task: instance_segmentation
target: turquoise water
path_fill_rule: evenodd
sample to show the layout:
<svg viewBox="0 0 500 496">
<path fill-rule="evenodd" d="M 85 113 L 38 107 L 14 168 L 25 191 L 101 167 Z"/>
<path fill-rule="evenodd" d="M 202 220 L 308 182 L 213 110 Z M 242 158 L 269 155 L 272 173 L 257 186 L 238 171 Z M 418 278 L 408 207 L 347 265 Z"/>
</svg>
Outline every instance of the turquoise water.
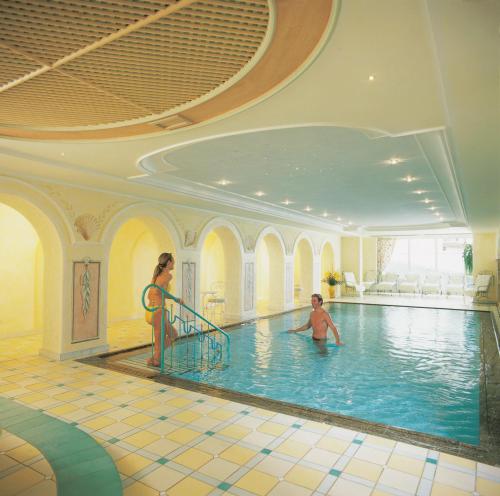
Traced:
<svg viewBox="0 0 500 496">
<path fill-rule="evenodd" d="M 471 444 L 479 444 L 479 388 L 480 360 L 479 339 L 480 313 L 448 310 L 350 304 L 331 304 L 325 307 L 340 330 L 345 346 L 337 348 L 331 336 L 327 347 L 320 348 L 310 339 L 311 330 L 298 334 L 287 333 L 285 329 L 298 327 L 308 319 L 309 311 L 298 311 L 239 327 L 231 331 L 231 359 L 228 368 L 198 373 L 183 373 L 181 377 L 244 393 L 265 397 L 430 434 L 451 438 Z"/>
</svg>

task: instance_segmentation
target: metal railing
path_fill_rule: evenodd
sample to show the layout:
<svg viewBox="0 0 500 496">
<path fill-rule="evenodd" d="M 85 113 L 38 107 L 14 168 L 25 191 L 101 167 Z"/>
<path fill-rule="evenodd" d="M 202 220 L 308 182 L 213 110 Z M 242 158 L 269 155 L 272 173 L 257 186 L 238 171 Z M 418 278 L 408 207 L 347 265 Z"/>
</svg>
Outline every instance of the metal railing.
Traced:
<svg viewBox="0 0 500 496">
<path fill-rule="evenodd" d="M 159 366 L 161 373 L 175 373 L 180 374 L 191 371 L 201 371 L 224 366 L 229 362 L 230 354 L 230 336 L 224 331 L 191 308 L 183 303 L 163 288 L 155 284 L 150 284 L 142 291 L 142 304 L 146 311 L 151 312 L 152 320 L 152 359 L 154 352 L 155 341 L 154 328 L 154 316 L 156 312 L 161 310 L 160 357 Z M 149 307 L 146 303 L 146 296 L 151 287 L 159 290 L 162 296 L 161 301 L 161 306 Z M 167 335 L 169 339 L 169 346 L 165 348 Z M 176 308 L 180 308 L 180 312 L 175 312 Z M 171 302 L 168 308 L 167 301 Z"/>
</svg>

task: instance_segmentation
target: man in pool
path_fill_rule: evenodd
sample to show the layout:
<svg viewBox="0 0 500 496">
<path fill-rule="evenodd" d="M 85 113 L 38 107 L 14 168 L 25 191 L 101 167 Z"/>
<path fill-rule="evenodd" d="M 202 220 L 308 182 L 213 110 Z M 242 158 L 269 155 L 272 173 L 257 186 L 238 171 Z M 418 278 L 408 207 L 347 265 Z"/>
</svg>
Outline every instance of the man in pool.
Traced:
<svg viewBox="0 0 500 496">
<path fill-rule="evenodd" d="M 329 314 L 322 308 L 323 300 L 322 296 L 319 294 L 313 294 L 311 297 L 311 302 L 313 310 L 307 323 L 296 329 L 291 329 L 287 332 L 302 332 L 312 327 L 313 329 L 312 339 L 317 342 L 325 342 L 327 338 L 327 331 L 330 326 L 335 337 L 337 347 L 338 346 L 345 344 L 340 341 L 340 335 Z"/>
</svg>

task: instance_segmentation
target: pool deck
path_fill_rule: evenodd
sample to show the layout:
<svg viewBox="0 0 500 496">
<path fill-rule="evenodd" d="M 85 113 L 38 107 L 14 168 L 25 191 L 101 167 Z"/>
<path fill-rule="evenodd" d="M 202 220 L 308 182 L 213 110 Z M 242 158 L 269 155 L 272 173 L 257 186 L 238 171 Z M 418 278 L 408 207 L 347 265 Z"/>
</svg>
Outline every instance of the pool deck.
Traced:
<svg viewBox="0 0 500 496">
<path fill-rule="evenodd" d="M 410 495 L 427 496 L 500 495 L 500 468 L 455 455 L 345 426 L 307 419 L 299 414 L 290 415 L 274 412 L 271 404 L 266 408 L 147 379 L 72 361 L 55 362 L 37 356 L 36 342 L 24 338 L 19 346 L 3 346 L 0 350 L 0 397 L 60 420 L 89 435 L 112 457 L 126 496 L 177 495 L 293 496 L 298 495 L 401 496 Z M 0 494 L 44 494 L 35 490 L 39 478 L 27 489 L 25 485 L 16 492 L 5 481 L 12 481 L 12 475 L 26 467 L 9 454 L 9 449 L 0 444 L 0 459 L 10 465 L 0 465 Z M 130 331 L 121 335 L 123 348 L 139 344 L 131 324 Z M 396 297 L 380 297 L 384 304 L 396 303 Z"/>
</svg>

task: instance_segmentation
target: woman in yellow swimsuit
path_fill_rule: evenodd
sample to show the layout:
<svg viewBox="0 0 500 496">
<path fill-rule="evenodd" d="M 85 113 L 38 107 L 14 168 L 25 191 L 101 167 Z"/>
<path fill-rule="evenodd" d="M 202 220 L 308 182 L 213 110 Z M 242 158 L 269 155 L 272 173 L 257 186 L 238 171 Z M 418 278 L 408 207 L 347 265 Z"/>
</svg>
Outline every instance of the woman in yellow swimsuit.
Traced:
<svg viewBox="0 0 500 496">
<path fill-rule="evenodd" d="M 148 359 L 148 364 L 157 367 L 160 365 L 161 350 L 161 320 L 162 292 L 156 288 L 150 288 L 148 293 L 149 307 L 161 307 L 151 314 L 147 311 L 146 320 L 154 326 L 154 351 L 153 358 Z M 151 283 L 161 287 L 167 291 L 169 284 L 173 277 L 171 272 L 174 268 L 175 262 L 172 253 L 162 253 L 158 259 L 158 263 L 154 270 L 153 277 Z M 168 320 L 166 312 L 165 313 L 165 347 L 171 346 L 173 341 L 177 338 L 177 332 Z M 178 303 L 183 304 L 183 300 L 179 298 L 173 298 Z"/>
</svg>

